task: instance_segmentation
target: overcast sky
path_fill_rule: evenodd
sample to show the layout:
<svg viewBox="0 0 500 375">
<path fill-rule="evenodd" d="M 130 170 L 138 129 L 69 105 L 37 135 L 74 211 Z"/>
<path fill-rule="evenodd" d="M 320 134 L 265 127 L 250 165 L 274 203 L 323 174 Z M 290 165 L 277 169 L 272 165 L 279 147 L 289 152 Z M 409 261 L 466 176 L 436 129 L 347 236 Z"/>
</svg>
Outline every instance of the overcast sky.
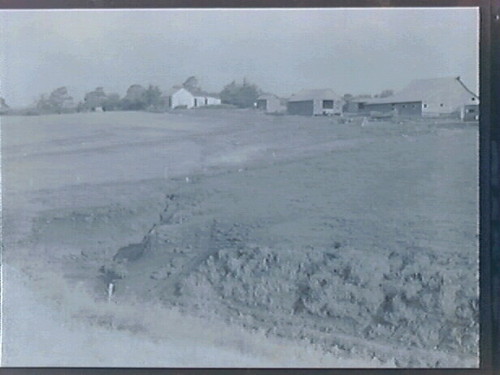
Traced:
<svg viewBox="0 0 500 375">
<path fill-rule="evenodd" d="M 66 86 L 76 101 L 82 100 L 84 93 L 102 85 L 107 93 L 116 92 L 122 95 L 131 84 L 154 84 L 165 90 L 194 74 L 205 90 L 217 92 L 233 80 L 241 81 L 244 77 L 264 90 L 287 97 L 303 88 L 331 88 L 339 94 L 374 94 L 386 89 L 401 89 L 412 79 L 460 75 L 472 90 L 477 90 L 478 74 L 478 10 L 473 8 L 422 9 L 333 9 L 201 10 L 0 11 L 0 95 L 12 106 L 30 105 L 39 95 L 60 86 Z"/>
</svg>

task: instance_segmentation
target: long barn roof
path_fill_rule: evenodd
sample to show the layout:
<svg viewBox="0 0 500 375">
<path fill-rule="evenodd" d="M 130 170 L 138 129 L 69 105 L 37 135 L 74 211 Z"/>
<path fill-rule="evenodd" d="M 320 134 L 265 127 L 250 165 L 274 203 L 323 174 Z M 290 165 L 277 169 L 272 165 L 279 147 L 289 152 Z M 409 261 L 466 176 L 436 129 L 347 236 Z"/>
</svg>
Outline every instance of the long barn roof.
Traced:
<svg viewBox="0 0 500 375">
<path fill-rule="evenodd" d="M 445 78 L 423 79 L 413 80 L 410 84 L 400 91 L 393 95 L 385 98 L 379 98 L 367 99 L 364 103 L 371 104 L 379 104 L 403 102 L 417 102 L 419 101 L 429 103 L 436 102 L 451 101 L 463 104 L 470 102 L 473 97 L 479 103 L 478 96 L 466 87 L 459 77 L 443 77 Z"/>
</svg>

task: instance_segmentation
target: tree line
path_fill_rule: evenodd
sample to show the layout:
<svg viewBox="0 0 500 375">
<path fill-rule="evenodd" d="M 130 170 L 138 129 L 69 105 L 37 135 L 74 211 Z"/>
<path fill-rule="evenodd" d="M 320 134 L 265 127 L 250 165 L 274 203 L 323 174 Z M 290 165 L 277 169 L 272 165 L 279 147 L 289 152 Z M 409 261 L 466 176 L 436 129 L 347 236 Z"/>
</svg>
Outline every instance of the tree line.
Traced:
<svg viewBox="0 0 500 375">
<path fill-rule="evenodd" d="M 109 111 L 147 110 L 152 111 L 162 111 L 168 109 L 168 96 L 156 85 L 143 86 L 139 84 L 133 84 L 127 90 L 123 97 L 116 93 L 106 93 L 103 87 L 99 87 L 85 94 L 83 100 L 75 104 L 74 98 L 69 93 L 67 87 L 58 87 L 48 94 L 43 94 L 37 99 L 33 108 L 28 111 L 35 113 L 58 113 L 94 111 L 98 110 Z M 218 94 L 223 104 L 239 108 L 251 108 L 263 92 L 258 86 L 243 79 L 242 83 L 233 81 L 225 85 Z M 194 76 L 189 76 L 181 86 L 194 93 L 202 92 L 198 79 Z M 350 94 L 346 94 L 342 97 L 346 102 L 355 98 L 383 98 L 393 95 L 393 90 L 384 90 L 380 93 L 373 95 L 359 95 L 355 97 Z M 10 110 L 4 99 L 0 97 L 0 113 L 6 113 Z"/>
<path fill-rule="evenodd" d="M 158 111 L 165 110 L 168 106 L 168 98 L 157 85 L 150 85 L 146 87 L 139 84 L 133 84 L 127 90 L 123 97 L 116 93 L 106 93 L 103 87 L 99 87 L 85 94 L 83 100 L 75 104 L 74 98 L 70 96 L 67 87 L 62 87 L 56 88 L 49 94 L 44 94 L 39 97 L 35 104 L 36 110 L 41 113 L 61 113 L 103 110 L 101 111 L 112 111 L 143 110 Z M 248 108 L 253 106 L 262 91 L 257 85 L 249 83 L 245 78 L 241 84 L 234 81 L 224 86 L 221 92 L 215 94 L 221 98 L 221 103 L 241 108 Z M 181 86 L 194 93 L 202 91 L 196 76 L 190 76 Z"/>
</svg>

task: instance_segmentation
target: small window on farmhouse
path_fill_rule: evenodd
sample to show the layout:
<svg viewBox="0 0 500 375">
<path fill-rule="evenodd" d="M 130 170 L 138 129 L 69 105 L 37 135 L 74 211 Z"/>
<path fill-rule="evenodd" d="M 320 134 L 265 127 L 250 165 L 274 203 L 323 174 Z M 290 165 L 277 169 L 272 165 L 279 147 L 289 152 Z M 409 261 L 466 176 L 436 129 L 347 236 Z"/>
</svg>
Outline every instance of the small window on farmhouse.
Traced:
<svg viewBox="0 0 500 375">
<path fill-rule="evenodd" d="M 468 109 L 467 112 L 470 113 L 474 113 L 475 111 L 475 110 L 471 108 L 472 109 Z"/>
<path fill-rule="evenodd" d="M 401 106 L 404 108 L 406 108 L 406 105 L 404 104 Z"/>
<path fill-rule="evenodd" d="M 416 105 L 414 104 L 413 103 L 412 108 L 416 108 Z"/>
<path fill-rule="evenodd" d="M 473 102 L 474 101 L 477 99 L 474 97 L 471 98 Z"/>
<path fill-rule="evenodd" d="M 444 107 L 444 104 L 442 103 L 441 102 L 440 107 Z"/>
<path fill-rule="evenodd" d="M 427 108 L 428 106 L 428 105 L 424 103 L 423 106 L 423 108 Z"/>
<path fill-rule="evenodd" d="M 323 108 L 326 109 L 333 109 L 333 104 L 334 104 L 333 100 L 323 100 Z"/>
<path fill-rule="evenodd" d="M 208 98 L 205 97 L 205 105 L 208 105 Z"/>
</svg>

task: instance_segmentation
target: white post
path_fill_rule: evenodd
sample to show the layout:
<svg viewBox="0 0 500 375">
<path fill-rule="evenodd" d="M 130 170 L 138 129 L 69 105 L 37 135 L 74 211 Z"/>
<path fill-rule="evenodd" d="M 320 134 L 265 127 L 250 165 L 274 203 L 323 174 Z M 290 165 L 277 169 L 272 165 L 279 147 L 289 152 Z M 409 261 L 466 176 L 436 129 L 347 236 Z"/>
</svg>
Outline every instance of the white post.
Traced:
<svg viewBox="0 0 500 375">
<path fill-rule="evenodd" d="M 111 281 L 108 285 L 108 303 L 112 302 L 111 301 L 112 296 L 114 291 L 114 285 Z"/>
</svg>

